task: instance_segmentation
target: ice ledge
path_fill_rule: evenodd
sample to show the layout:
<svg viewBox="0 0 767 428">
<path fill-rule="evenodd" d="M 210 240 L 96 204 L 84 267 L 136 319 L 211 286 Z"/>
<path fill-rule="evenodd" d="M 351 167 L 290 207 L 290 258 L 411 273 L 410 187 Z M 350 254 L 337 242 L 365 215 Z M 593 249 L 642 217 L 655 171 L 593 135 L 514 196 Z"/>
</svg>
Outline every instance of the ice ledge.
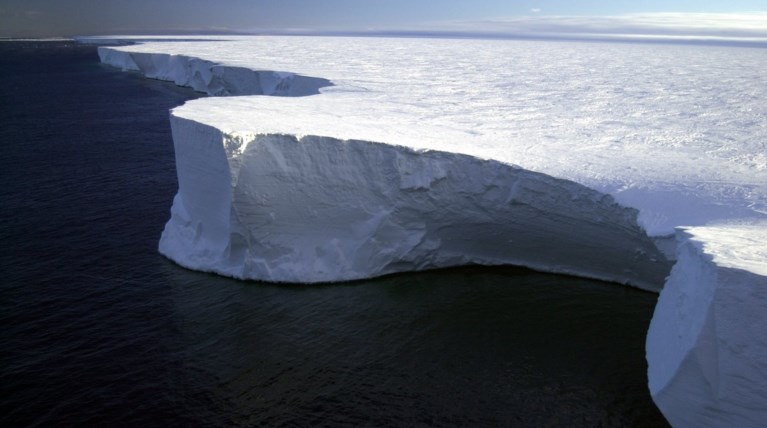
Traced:
<svg viewBox="0 0 767 428">
<path fill-rule="evenodd" d="M 395 145 L 310 135 L 301 137 L 281 134 L 232 134 L 173 113 L 171 119 L 176 153 L 179 187 L 170 218 L 160 241 L 160 252 L 184 266 L 243 279 L 308 283 L 352 280 L 394 273 L 469 264 L 526 266 L 541 271 L 575 275 L 631 285 L 657 292 L 671 266 L 636 222 L 637 210 L 621 207 L 610 197 L 579 184 L 497 162 L 454 153 L 415 150 Z"/>
<path fill-rule="evenodd" d="M 255 95 L 290 96 L 294 97 L 318 94 L 321 87 L 333 86 L 329 80 L 315 77 L 309 77 L 287 72 L 257 70 L 241 67 L 217 64 L 213 62 L 187 56 L 156 53 L 131 52 L 112 47 L 100 46 L 97 51 L 101 62 L 128 71 L 138 71 L 150 78 L 174 82 L 177 85 L 190 88 L 214 96 Z"/>
<path fill-rule="evenodd" d="M 678 260 L 659 298 L 647 337 L 647 353 L 649 385 L 653 399 L 671 424 L 678 427 L 718 426 L 727 427 L 762 427 L 767 419 L 767 320 L 764 312 L 767 302 L 767 256 L 763 245 L 767 240 L 767 222 L 681 229 L 678 233 Z"/>
</svg>

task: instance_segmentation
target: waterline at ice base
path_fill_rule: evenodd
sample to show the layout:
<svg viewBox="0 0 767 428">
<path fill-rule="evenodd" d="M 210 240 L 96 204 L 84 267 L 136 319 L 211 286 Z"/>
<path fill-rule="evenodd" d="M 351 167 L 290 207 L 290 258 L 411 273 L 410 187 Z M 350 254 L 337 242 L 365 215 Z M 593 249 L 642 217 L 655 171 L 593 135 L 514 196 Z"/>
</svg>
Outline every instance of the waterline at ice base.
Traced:
<svg viewBox="0 0 767 428">
<path fill-rule="evenodd" d="M 767 90 L 767 50 L 742 47 L 478 40 L 290 37 L 229 37 L 216 41 L 159 41 L 99 49 L 102 62 L 215 94 L 247 96 L 202 98 L 171 112 L 179 186 L 169 222 L 160 241 L 160 252 L 186 267 L 240 278 L 303 283 L 349 280 L 405 271 L 468 264 L 515 264 L 543 271 L 597 278 L 661 292 L 648 337 L 649 388 L 657 405 L 674 426 L 758 426 L 767 416 L 767 346 L 759 333 L 765 321 L 765 266 L 767 262 L 767 151 L 764 146 Z"/>
</svg>

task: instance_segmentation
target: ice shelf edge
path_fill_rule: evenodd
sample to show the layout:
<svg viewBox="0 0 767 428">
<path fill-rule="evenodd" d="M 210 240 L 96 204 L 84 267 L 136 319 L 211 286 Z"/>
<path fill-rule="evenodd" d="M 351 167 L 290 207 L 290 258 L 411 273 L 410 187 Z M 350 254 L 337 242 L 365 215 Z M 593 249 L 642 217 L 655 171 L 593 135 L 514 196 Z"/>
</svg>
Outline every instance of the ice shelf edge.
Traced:
<svg viewBox="0 0 767 428">
<path fill-rule="evenodd" d="M 287 72 L 264 70 L 256 70 L 240 67 L 217 64 L 211 61 L 186 56 L 157 53 L 128 52 L 115 47 L 98 46 L 98 54 L 101 62 L 127 71 L 137 71 L 149 78 L 174 82 L 177 86 L 187 87 L 212 96 L 258 95 L 285 96 L 305 96 L 319 94 L 320 88 L 332 86 L 332 82 L 322 78 L 305 76 Z"/>
<path fill-rule="evenodd" d="M 280 282 L 316 283 L 368 278 L 392 273 L 471 264 L 524 266 L 541 271 L 574 275 L 630 285 L 657 292 L 671 266 L 636 222 L 637 210 L 618 205 L 611 197 L 576 183 L 491 160 L 482 160 L 466 155 L 434 151 L 422 152 L 394 145 L 321 136 L 263 135 L 233 136 L 214 127 L 178 116 L 175 112 L 171 116 L 180 188 L 160 244 L 160 251 L 183 266 L 238 278 Z"/>
<path fill-rule="evenodd" d="M 672 328 L 678 320 L 672 318 L 685 316 L 682 311 L 674 310 L 668 310 L 667 305 L 659 305 L 653 318 L 653 327 L 648 338 L 648 359 L 651 365 L 663 360 L 671 365 L 672 369 L 667 372 L 667 380 L 658 380 L 657 373 L 653 374 L 651 369 L 650 389 L 654 399 L 666 416 L 674 425 L 683 426 L 691 420 L 712 422 L 711 415 L 716 414 L 721 418 L 720 422 L 727 424 L 738 422 L 747 424 L 751 420 L 750 410 L 727 406 L 744 398 L 751 401 L 756 400 L 757 404 L 762 405 L 765 401 L 765 397 L 758 391 L 764 391 L 767 380 L 760 376 L 752 377 L 753 373 L 764 373 L 763 362 L 767 353 L 767 347 L 760 342 L 760 347 L 752 348 L 747 355 L 740 355 L 736 353 L 717 353 L 719 367 L 729 365 L 736 369 L 725 375 L 713 373 L 714 364 L 698 364 L 699 368 L 705 366 L 705 370 L 691 371 L 686 369 L 675 371 L 674 364 L 678 368 L 687 363 L 679 364 L 679 360 L 673 360 L 680 355 L 684 361 L 689 362 L 689 358 L 698 358 L 703 348 L 711 350 L 711 338 L 718 340 L 722 338 L 710 335 L 711 331 L 718 334 L 718 330 L 709 328 L 708 324 L 704 323 L 686 331 L 678 332 L 680 338 L 687 342 L 694 343 L 700 338 L 699 331 L 706 331 L 707 339 L 701 342 L 704 346 L 699 348 L 697 345 L 690 347 L 696 351 L 686 356 L 684 350 L 677 355 L 666 358 L 658 358 L 657 346 L 649 343 L 658 339 L 653 336 L 667 328 Z M 201 60 L 186 57 L 173 59 L 167 58 L 160 58 L 158 62 L 153 56 L 170 56 L 163 54 L 138 54 L 148 56 L 139 60 L 142 65 L 137 64 L 131 55 L 107 55 L 108 51 L 122 52 L 118 50 L 106 48 L 98 50 L 102 61 L 124 69 L 140 71 L 149 77 L 173 81 L 178 84 L 192 87 L 201 92 L 224 95 L 236 93 L 239 89 L 219 91 L 219 88 L 234 87 L 247 87 L 246 93 L 252 93 L 276 95 L 291 95 L 290 93 L 271 90 L 265 91 L 262 86 L 273 87 L 259 83 L 244 83 L 240 82 L 224 84 L 215 80 L 227 73 L 218 70 L 215 74 L 209 70 L 216 65 L 212 63 L 196 62 Z M 720 298 L 741 300 L 742 306 L 731 306 L 726 315 L 730 318 L 726 321 L 732 326 L 742 326 L 743 322 L 742 311 L 751 313 L 751 321 L 756 320 L 754 325 L 762 326 L 764 317 L 760 317 L 760 309 L 767 305 L 763 298 L 763 284 L 764 276 L 749 269 L 738 269 L 725 265 L 719 265 L 709 253 L 706 257 L 687 257 L 688 262 L 694 258 L 701 263 L 699 267 L 708 266 L 715 271 L 721 271 L 722 276 L 714 275 L 716 280 L 712 282 L 711 292 L 709 297 L 702 300 L 710 302 Z M 230 135 L 214 128 L 209 127 L 208 131 L 201 130 L 202 134 L 208 133 L 224 143 L 225 162 L 217 162 L 223 171 L 228 171 L 229 189 L 221 194 L 224 199 L 229 198 L 222 206 L 229 207 L 229 211 L 224 210 L 213 214 L 211 218 L 223 225 L 240 224 L 236 222 L 232 223 L 232 212 L 235 212 L 235 219 L 239 219 L 239 209 L 233 209 L 235 200 L 242 201 L 244 197 L 235 194 L 233 184 L 239 182 L 240 178 L 239 170 L 242 164 L 239 154 L 244 153 L 248 146 L 257 139 L 255 135 L 244 140 L 241 135 Z M 173 246 L 163 249 L 163 246 L 173 242 L 180 243 L 187 239 L 194 246 L 205 240 L 203 228 L 197 226 L 189 211 L 188 203 L 184 200 L 181 189 L 174 200 L 173 209 L 173 218 L 169 221 L 160 244 L 161 250 L 168 255 L 179 249 L 190 248 L 183 245 Z M 248 242 L 237 241 L 245 235 L 238 232 L 228 237 L 236 237 L 221 248 L 209 247 L 204 251 L 197 254 L 176 254 L 176 261 L 190 268 L 203 270 L 216 271 L 219 267 L 203 267 L 201 261 L 210 260 L 223 254 L 230 258 L 234 254 L 236 259 L 243 256 L 242 248 L 247 248 Z M 689 391 L 706 398 L 699 403 L 705 403 L 704 408 L 683 405 L 679 400 L 679 394 L 675 397 L 671 387 L 663 383 L 682 385 L 686 395 Z M 329 137 L 310 136 L 305 138 L 287 135 L 261 135 L 265 139 L 286 139 L 298 144 L 313 143 L 315 139 L 322 140 Z M 692 287 L 694 282 L 682 274 L 672 274 L 666 284 L 670 291 L 666 294 L 674 293 L 673 288 L 668 284 L 679 283 L 686 287 Z M 237 270 L 239 266 L 237 263 L 231 264 L 221 263 L 226 268 L 218 273 L 238 277 L 244 277 Z M 738 385 L 733 389 L 722 388 L 720 382 L 728 383 L 727 376 L 734 376 L 742 380 L 747 379 L 746 383 Z M 718 394 L 714 402 L 705 401 L 712 390 L 705 391 L 712 385 L 707 385 L 713 378 L 717 383 L 715 393 Z M 551 268 L 559 268 L 546 260 L 544 269 L 537 269 L 547 271 L 574 274 L 578 272 L 569 272 L 565 269 L 560 271 Z M 249 73 L 228 73 L 229 77 L 236 80 L 244 75 L 247 79 L 252 79 L 253 73 L 257 73 L 251 69 Z M 708 304 L 693 305 L 695 310 L 701 313 L 709 313 L 712 304 Z M 677 243 L 680 254 L 691 248 L 688 240 L 681 240 Z M 738 286 L 750 281 L 740 281 L 744 278 L 756 278 L 746 290 Z M 214 181 L 204 185 L 216 186 L 221 185 L 220 189 L 225 189 L 226 179 L 219 182 Z M 196 78 L 201 78 L 202 84 L 190 83 L 189 71 Z M 698 238 L 697 242 L 698 248 L 702 248 L 699 244 L 703 242 L 716 242 L 716 239 Z M 685 271 L 689 273 L 692 269 L 687 269 L 679 262 L 675 267 L 675 271 Z M 743 295 L 750 296 L 755 294 L 762 297 L 751 300 L 742 300 Z M 345 144 L 350 142 L 328 138 L 335 141 L 331 144 Z M 762 266 L 767 257 L 762 257 L 757 260 L 757 265 Z M 741 290 L 732 296 L 727 297 L 727 292 L 737 289 Z M 277 246 L 268 249 L 277 251 L 272 254 L 278 254 L 282 249 Z M 267 218 L 262 219 L 268 222 L 274 219 L 271 211 Z M 246 196 L 251 195 L 254 188 L 241 193 Z M 254 263 L 256 270 L 263 269 L 263 264 Z M 751 358 L 749 363 L 741 364 L 743 357 Z M 238 156 L 228 156 L 233 147 Z M 267 147 L 272 143 L 260 144 L 253 145 Z M 728 361 L 720 361 L 723 355 L 727 356 Z M 461 263 L 468 263 L 475 261 L 463 259 Z M 700 289 L 695 291 L 700 297 L 703 287 Z M 279 155 L 272 160 L 279 163 Z M 278 73 L 276 77 L 285 76 L 285 73 Z M 222 248 L 229 252 L 225 253 L 219 252 Z M 660 302 L 665 301 L 662 292 Z M 701 319 L 708 319 L 709 315 L 704 315 Z M 228 272 L 234 266 L 234 273 Z M 197 65 L 203 64 L 202 71 Z M 736 271 L 735 277 L 729 274 Z M 617 282 L 623 282 L 615 279 L 608 279 Z M 367 141 L 366 144 L 376 144 Z M 180 68 L 177 64 L 184 64 Z M 228 175 L 223 172 L 222 177 Z M 666 382 L 673 377 L 673 381 Z M 169 72 L 170 68 L 176 71 Z M 198 248 L 207 248 L 203 245 Z M 738 346 L 745 345 L 748 341 Z M 219 230 L 226 232 L 224 228 Z M 211 253 L 210 249 L 216 250 Z"/>
</svg>

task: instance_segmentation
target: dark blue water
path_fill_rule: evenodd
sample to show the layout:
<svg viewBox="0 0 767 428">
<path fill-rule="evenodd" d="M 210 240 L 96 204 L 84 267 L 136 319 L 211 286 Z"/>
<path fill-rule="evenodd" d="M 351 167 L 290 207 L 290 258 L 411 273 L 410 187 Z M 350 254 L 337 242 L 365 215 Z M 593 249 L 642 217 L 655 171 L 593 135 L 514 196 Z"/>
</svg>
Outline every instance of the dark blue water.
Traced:
<svg viewBox="0 0 767 428">
<path fill-rule="evenodd" d="M 156 246 L 177 186 L 167 110 L 197 95 L 188 91 L 99 65 L 94 48 L 63 42 L 1 42 L 0 47 L 0 351 L 0 426 L 564 426 L 665 426 L 647 391 L 643 341 L 657 296 L 614 285 L 509 268 L 462 268 L 330 286 L 283 286 L 230 280 L 182 269 L 157 254 Z"/>
</svg>

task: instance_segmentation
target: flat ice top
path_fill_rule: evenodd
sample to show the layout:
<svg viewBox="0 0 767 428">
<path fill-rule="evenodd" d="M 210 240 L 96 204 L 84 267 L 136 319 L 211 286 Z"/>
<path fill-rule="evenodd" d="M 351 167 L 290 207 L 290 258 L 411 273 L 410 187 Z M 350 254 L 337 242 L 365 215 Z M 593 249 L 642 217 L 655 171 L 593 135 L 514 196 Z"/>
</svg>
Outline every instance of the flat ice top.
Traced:
<svg viewBox="0 0 767 428">
<path fill-rule="evenodd" d="M 758 222 L 751 224 L 726 224 L 703 227 L 685 228 L 684 231 L 691 236 L 691 241 L 701 249 L 703 253 L 708 254 L 718 266 L 746 270 L 767 277 L 767 231 L 767 222 Z"/>
<path fill-rule="evenodd" d="M 217 41 L 155 41 L 119 50 L 187 55 L 237 67 L 287 72 L 330 79 L 335 86 L 322 89 L 322 94 L 300 99 L 258 96 L 198 99 L 174 110 L 175 115 L 212 125 L 228 132 L 306 134 L 363 140 L 464 153 L 494 159 L 579 182 L 615 196 L 620 203 L 641 209 L 640 220 L 651 235 L 671 234 L 674 227 L 703 225 L 712 221 L 767 218 L 767 62 L 767 49 L 646 44 L 489 40 L 410 39 L 306 37 L 224 37 Z"/>
</svg>

